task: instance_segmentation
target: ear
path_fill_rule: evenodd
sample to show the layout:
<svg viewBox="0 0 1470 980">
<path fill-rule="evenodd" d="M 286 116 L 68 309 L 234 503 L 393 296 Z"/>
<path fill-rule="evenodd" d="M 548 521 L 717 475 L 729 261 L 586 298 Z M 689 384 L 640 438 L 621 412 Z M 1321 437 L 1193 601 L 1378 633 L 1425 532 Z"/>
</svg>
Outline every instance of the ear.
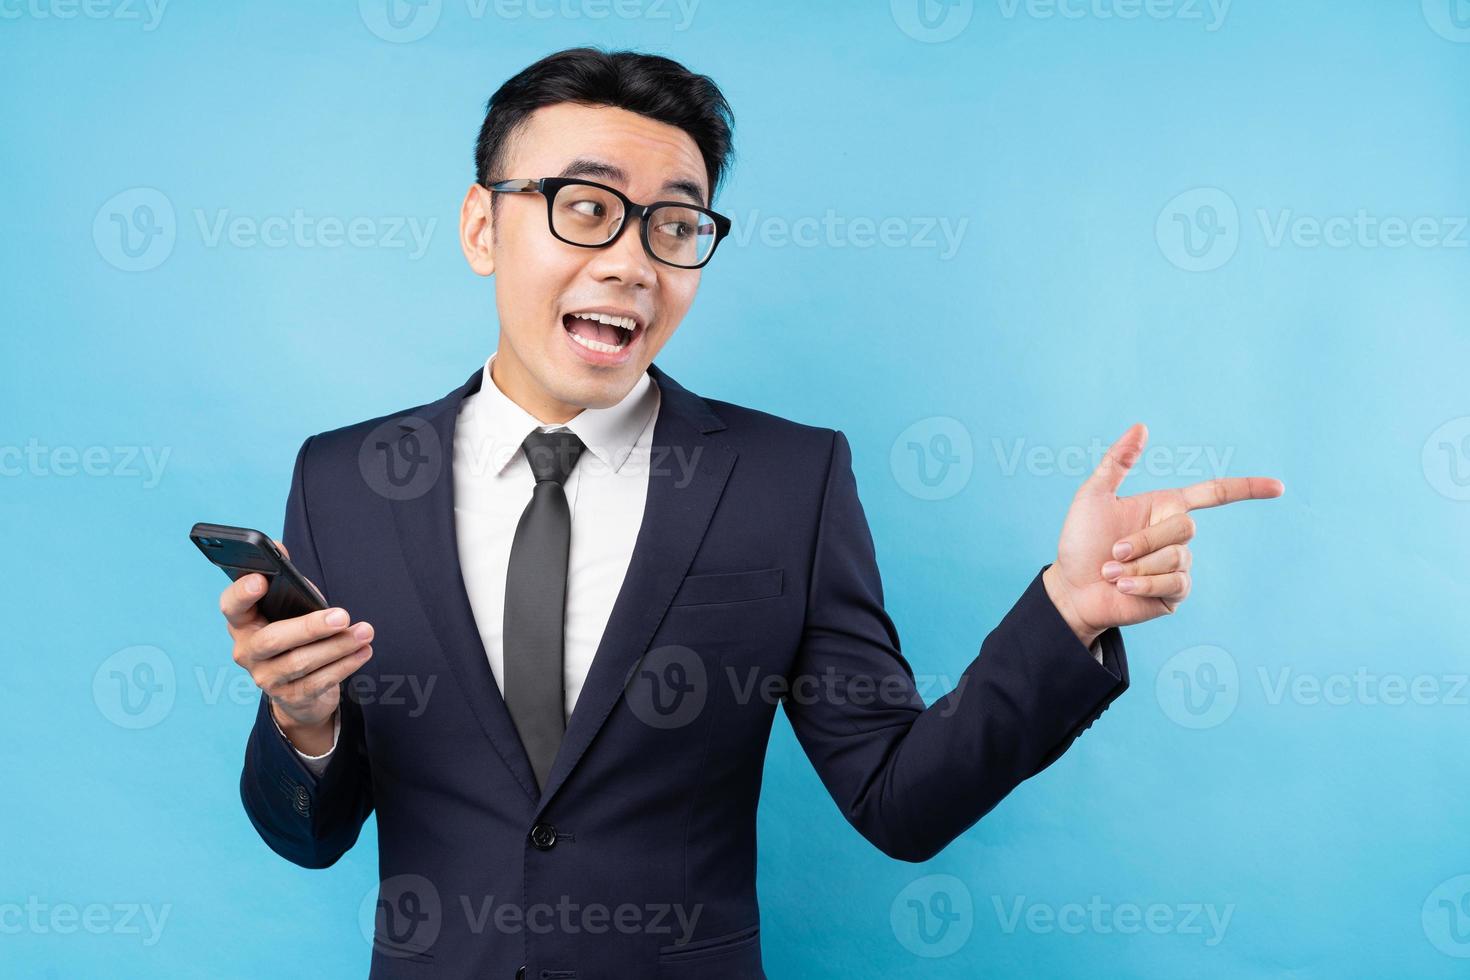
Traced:
<svg viewBox="0 0 1470 980">
<path fill-rule="evenodd" d="M 480 276 L 491 276 L 494 270 L 493 235 L 491 203 L 493 193 L 479 184 L 470 184 L 461 207 L 459 234 L 462 250 L 472 270 Z"/>
</svg>

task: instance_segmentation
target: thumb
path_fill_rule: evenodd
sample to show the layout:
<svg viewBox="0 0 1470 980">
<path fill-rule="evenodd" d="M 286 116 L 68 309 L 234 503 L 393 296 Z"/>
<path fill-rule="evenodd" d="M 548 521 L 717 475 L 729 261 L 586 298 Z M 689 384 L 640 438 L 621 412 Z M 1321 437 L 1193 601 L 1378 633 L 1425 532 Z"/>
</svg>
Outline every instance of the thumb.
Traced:
<svg viewBox="0 0 1470 980">
<path fill-rule="evenodd" d="M 1131 468 L 1140 456 L 1147 442 L 1148 432 L 1145 423 L 1135 423 L 1109 448 L 1097 468 L 1084 483 L 1080 492 L 1114 494 Z"/>
</svg>

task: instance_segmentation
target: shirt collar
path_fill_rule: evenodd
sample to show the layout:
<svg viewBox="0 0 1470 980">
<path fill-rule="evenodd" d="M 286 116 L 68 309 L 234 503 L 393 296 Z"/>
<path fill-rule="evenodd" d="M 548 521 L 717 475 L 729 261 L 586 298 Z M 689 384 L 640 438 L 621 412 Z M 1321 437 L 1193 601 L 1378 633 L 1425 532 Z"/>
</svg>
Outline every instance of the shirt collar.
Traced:
<svg viewBox="0 0 1470 980">
<path fill-rule="evenodd" d="M 619 470 L 653 417 L 659 402 L 659 389 L 646 370 L 623 399 L 615 405 L 603 408 L 586 408 L 564 424 L 544 424 L 508 397 L 494 382 L 490 368 L 496 356 L 493 352 L 484 364 L 480 390 L 467 398 L 462 411 L 457 437 L 466 437 L 477 451 L 477 457 L 499 475 L 514 456 L 526 437 L 534 431 L 571 430 L 600 463 L 615 472 Z"/>
</svg>

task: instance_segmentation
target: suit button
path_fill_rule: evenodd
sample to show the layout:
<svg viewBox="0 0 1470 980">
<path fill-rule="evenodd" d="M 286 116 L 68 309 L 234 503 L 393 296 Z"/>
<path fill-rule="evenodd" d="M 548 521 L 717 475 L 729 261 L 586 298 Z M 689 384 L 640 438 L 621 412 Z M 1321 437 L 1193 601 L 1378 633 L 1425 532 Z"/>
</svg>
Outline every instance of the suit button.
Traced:
<svg viewBox="0 0 1470 980">
<path fill-rule="evenodd" d="M 556 840 L 556 831 L 553 825 L 547 824 L 536 824 L 530 834 L 530 841 L 537 849 L 545 851 L 555 846 Z"/>
<path fill-rule="evenodd" d="M 523 964 L 517 971 L 515 976 L 515 980 L 525 980 L 526 976 L 526 968 Z"/>
</svg>

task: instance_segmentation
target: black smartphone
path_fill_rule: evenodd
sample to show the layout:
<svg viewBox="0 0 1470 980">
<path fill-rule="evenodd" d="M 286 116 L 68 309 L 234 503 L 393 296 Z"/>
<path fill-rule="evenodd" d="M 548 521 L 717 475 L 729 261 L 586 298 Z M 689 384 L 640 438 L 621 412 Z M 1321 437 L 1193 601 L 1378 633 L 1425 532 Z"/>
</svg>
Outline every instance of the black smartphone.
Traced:
<svg viewBox="0 0 1470 980">
<path fill-rule="evenodd" d="M 210 562 L 224 570 L 232 581 L 252 572 L 262 573 L 268 581 L 268 590 L 257 602 L 257 607 L 266 619 L 273 622 L 328 608 L 326 601 L 316 587 L 292 565 L 266 534 L 254 529 L 200 522 L 193 525 L 189 537 Z"/>
</svg>

